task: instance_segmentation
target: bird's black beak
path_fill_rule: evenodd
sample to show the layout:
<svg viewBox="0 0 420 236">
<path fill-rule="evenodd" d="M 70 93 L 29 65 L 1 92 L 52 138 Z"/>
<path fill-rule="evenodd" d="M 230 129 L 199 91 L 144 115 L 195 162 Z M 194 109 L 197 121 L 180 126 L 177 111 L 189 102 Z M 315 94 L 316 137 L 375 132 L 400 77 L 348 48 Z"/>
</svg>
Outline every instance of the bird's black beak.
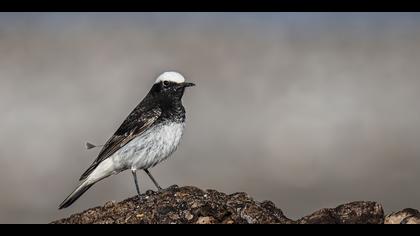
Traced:
<svg viewBox="0 0 420 236">
<path fill-rule="evenodd" d="M 184 82 L 183 84 L 182 82 L 182 86 L 185 88 L 186 87 L 191 87 L 196 85 L 193 83 L 188 82 Z"/>
</svg>

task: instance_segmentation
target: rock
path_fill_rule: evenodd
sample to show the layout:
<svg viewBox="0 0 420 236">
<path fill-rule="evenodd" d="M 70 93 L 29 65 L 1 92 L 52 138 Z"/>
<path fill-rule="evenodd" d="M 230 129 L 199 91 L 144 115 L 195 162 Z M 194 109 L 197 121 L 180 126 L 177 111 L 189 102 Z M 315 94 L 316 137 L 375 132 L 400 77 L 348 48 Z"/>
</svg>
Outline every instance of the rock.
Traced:
<svg viewBox="0 0 420 236">
<path fill-rule="evenodd" d="M 379 203 L 364 201 L 353 202 L 341 205 L 335 208 L 328 208 L 322 209 L 295 221 L 288 218 L 270 201 L 257 202 L 245 193 L 226 194 L 215 190 L 202 190 L 198 188 L 188 186 L 184 187 L 172 186 L 160 192 L 148 191 L 139 198 L 137 196 L 120 202 L 107 202 L 103 207 L 96 207 L 60 220 L 52 222 L 52 224 L 384 224 L 400 224 L 420 224 L 420 215 L 418 211 L 413 209 L 405 209 L 399 212 L 390 214 L 385 218 L 383 208 Z"/>
<path fill-rule="evenodd" d="M 415 215 L 417 216 L 412 216 L 406 217 L 402 222 L 401 220 L 401 224 L 420 224 L 420 215 Z"/>
<path fill-rule="evenodd" d="M 116 204 L 116 202 L 114 201 L 109 201 L 105 203 L 104 207 L 107 208 L 111 208 L 115 206 Z"/>
<path fill-rule="evenodd" d="M 417 209 L 407 208 L 400 211 L 386 215 L 384 223 L 387 224 L 420 224 L 420 213 Z"/>
<path fill-rule="evenodd" d="M 172 186 L 160 192 L 148 191 L 142 195 L 140 200 L 136 197 L 130 198 L 118 203 L 112 202 L 108 202 L 102 207 L 98 207 L 87 210 L 81 213 L 72 215 L 69 218 L 58 220 L 51 223 L 56 224 L 89 224 L 93 223 L 98 224 L 155 224 L 159 223 L 168 224 L 174 223 L 179 224 L 217 224 L 221 223 L 232 224 L 265 223 L 293 223 L 293 221 L 285 217 L 281 211 L 271 202 L 266 201 L 261 203 L 255 201 L 248 195 L 244 193 L 237 193 L 228 195 L 214 190 L 202 190 L 195 187 L 182 187 Z"/>
<path fill-rule="evenodd" d="M 213 217 L 209 217 L 208 216 L 204 217 L 199 217 L 197 221 L 196 220 L 196 224 L 214 224 L 216 222 L 214 218 Z"/>
<path fill-rule="evenodd" d="M 383 209 L 381 205 L 375 202 L 365 202 L 359 201 L 341 205 L 335 208 L 322 209 L 308 216 L 302 218 L 297 222 L 300 224 L 382 224 L 384 220 L 384 213 Z"/>
</svg>

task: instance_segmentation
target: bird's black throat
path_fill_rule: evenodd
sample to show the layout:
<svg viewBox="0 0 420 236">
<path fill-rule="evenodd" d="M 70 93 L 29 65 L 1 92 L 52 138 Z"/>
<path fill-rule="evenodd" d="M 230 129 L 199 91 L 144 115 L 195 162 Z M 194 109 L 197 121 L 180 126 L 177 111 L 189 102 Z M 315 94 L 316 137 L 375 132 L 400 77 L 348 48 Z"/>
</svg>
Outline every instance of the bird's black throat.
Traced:
<svg viewBox="0 0 420 236">
<path fill-rule="evenodd" d="M 161 117 L 162 121 L 166 121 L 183 122 L 185 121 L 185 109 L 182 103 L 181 99 L 161 99 L 159 103 L 162 110 L 162 114 Z"/>
<path fill-rule="evenodd" d="M 147 96 L 145 97 L 144 102 L 145 102 L 144 106 L 157 107 L 161 107 L 162 113 L 160 117 L 160 121 L 164 121 L 185 122 L 185 109 L 182 103 L 182 97 L 185 91 L 185 87 L 171 82 L 165 85 L 161 81 L 161 83 L 154 84 Z"/>
</svg>

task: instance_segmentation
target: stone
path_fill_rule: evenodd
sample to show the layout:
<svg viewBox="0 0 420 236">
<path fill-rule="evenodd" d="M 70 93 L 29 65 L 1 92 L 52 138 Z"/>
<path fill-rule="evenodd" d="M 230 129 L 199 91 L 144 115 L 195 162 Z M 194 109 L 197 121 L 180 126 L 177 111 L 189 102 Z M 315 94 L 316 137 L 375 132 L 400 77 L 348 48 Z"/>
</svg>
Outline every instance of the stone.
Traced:
<svg viewBox="0 0 420 236">
<path fill-rule="evenodd" d="M 302 218 L 297 222 L 300 224 L 382 224 L 384 220 L 384 213 L 383 209 L 381 205 L 375 202 L 368 202 L 358 201 L 341 205 L 335 208 L 328 208 L 319 210 L 308 216 Z"/>
<path fill-rule="evenodd" d="M 174 185 L 159 192 L 149 191 L 141 195 L 140 199 L 136 196 L 120 202 L 111 201 L 102 206 L 93 208 L 50 223 L 55 224 L 384 224 L 420 224 L 420 215 L 419 211 L 409 208 L 390 214 L 385 217 L 383 208 L 381 204 L 369 201 L 359 201 L 343 204 L 333 208 L 324 208 L 297 220 L 293 220 L 286 217 L 281 209 L 277 208 L 273 202 L 269 201 L 258 202 L 247 194 L 242 192 L 230 194 L 223 193 L 215 190 L 204 190 L 191 186 L 179 187 Z"/>
<path fill-rule="evenodd" d="M 420 224 L 420 213 L 417 209 L 407 208 L 397 212 L 394 212 L 386 216 L 384 222 L 386 224 Z"/>
</svg>

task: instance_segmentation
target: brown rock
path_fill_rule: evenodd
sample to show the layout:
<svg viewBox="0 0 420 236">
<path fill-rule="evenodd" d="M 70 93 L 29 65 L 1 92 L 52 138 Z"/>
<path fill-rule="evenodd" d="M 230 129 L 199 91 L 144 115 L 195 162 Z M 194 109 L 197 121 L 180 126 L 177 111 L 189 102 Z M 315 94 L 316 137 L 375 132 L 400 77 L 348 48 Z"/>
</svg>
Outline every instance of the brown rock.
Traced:
<svg viewBox="0 0 420 236">
<path fill-rule="evenodd" d="M 385 218 L 382 206 L 375 202 L 367 202 L 361 201 L 344 204 L 334 208 L 324 208 L 296 221 L 289 219 L 270 201 L 257 202 L 245 193 L 226 194 L 215 190 L 202 190 L 195 187 L 184 187 L 172 186 L 160 192 L 148 191 L 142 195 L 140 201 L 137 196 L 120 202 L 108 202 L 102 207 L 96 207 L 60 220 L 51 223 L 56 224 L 378 224 L 387 223 L 416 224 L 420 223 L 420 216 L 419 211 L 412 209 L 406 209 L 389 215 Z"/>
<path fill-rule="evenodd" d="M 404 219 L 401 223 L 402 224 L 420 224 L 420 215 L 415 215 L 417 216 L 410 216 Z"/>
<path fill-rule="evenodd" d="M 381 205 L 375 202 L 365 202 L 359 201 L 341 205 L 335 208 L 322 209 L 308 216 L 302 218 L 297 222 L 300 224 L 382 224 L 384 220 L 384 214 L 383 209 Z"/>
<path fill-rule="evenodd" d="M 223 223 L 235 224 L 262 223 L 293 223 L 293 221 L 285 217 L 281 211 L 275 207 L 273 203 L 268 201 L 260 203 L 255 201 L 248 195 L 244 193 L 237 193 L 228 195 L 214 190 L 209 190 L 205 191 L 194 187 L 182 187 L 172 186 L 161 192 L 148 191 L 142 195 L 140 200 L 136 197 L 130 198 L 118 203 L 112 202 L 108 202 L 102 207 L 96 207 L 60 220 L 52 222 L 54 224 L 107 224 L 111 223 L 124 224 L 167 224 L 174 223 L 179 224 L 210 223 L 214 224 Z"/>
<path fill-rule="evenodd" d="M 197 221 L 196 220 L 196 224 L 213 224 L 217 221 L 212 217 L 205 216 L 207 217 L 199 217 Z"/>
<path fill-rule="evenodd" d="M 392 213 L 386 216 L 385 219 L 384 223 L 387 224 L 420 224 L 420 212 L 417 210 L 411 208 L 407 208 L 400 211 Z"/>
</svg>

